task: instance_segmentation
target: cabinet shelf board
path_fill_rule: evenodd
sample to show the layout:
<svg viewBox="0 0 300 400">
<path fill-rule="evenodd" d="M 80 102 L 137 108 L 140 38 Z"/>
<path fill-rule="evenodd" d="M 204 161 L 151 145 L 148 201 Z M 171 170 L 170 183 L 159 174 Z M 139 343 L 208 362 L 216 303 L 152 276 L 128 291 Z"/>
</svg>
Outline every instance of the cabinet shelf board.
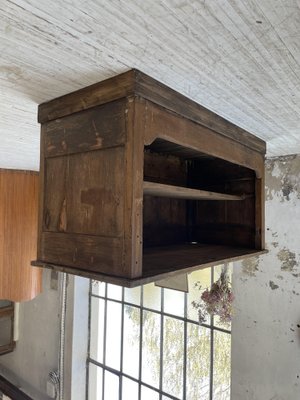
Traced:
<svg viewBox="0 0 300 400">
<path fill-rule="evenodd" d="M 232 195 L 221 193 L 213 192 L 202 190 L 188 188 L 177 186 L 163 184 L 159 183 L 144 181 L 143 186 L 144 195 L 148 195 L 162 197 L 176 198 L 180 199 L 199 200 L 221 200 L 238 201 L 246 199 L 244 195 Z"/>
</svg>

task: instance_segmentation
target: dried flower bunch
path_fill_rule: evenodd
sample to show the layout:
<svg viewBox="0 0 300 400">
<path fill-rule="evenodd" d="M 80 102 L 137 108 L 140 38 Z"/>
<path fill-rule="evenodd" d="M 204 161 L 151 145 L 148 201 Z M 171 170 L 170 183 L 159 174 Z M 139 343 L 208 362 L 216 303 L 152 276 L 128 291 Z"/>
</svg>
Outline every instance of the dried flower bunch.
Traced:
<svg viewBox="0 0 300 400">
<path fill-rule="evenodd" d="M 226 265 L 222 269 L 222 271 L 219 279 L 212 285 L 211 289 L 206 289 L 202 294 L 199 301 L 193 301 L 192 306 L 197 310 L 199 318 L 199 323 L 205 322 L 208 314 L 212 316 L 219 316 L 220 321 L 223 325 L 227 325 L 231 322 L 233 313 L 233 306 L 234 296 L 231 289 L 231 284 L 229 278 L 228 269 Z M 195 287 L 201 290 L 201 286 L 200 282 L 195 283 Z"/>
</svg>

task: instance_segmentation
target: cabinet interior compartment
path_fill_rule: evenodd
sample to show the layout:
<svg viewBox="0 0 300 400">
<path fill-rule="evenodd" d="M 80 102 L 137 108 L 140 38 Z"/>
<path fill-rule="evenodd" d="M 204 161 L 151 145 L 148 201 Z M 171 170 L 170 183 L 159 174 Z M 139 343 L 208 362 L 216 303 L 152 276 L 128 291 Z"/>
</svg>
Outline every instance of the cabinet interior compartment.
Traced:
<svg viewBox="0 0 300 400">
<path fill-rule="evenodd" d="M 154 253 L 159 260 L 159 256 L 166 260 L 157 263 L 163 268 L 168 265 L 170 269 L 176 268 L 176 263 L 180 264 L 185 262 L 191 265 L 198 262 L 207 261 L 218 256 L 222 259 L 225 250 L 226 258 L 233 257 L 243 249 L 255 249 L 255 172 L 249 169 L 157 138 L 150 146 L 145 146 L 144 157 L 144 182 L 158 185 L 161 192 L 158 196 L 155 191 L 151 195 L 151 190 L 147 190 L 144 194 L 143 203 L 143 231 L 144 275 L 148 267 L 153 268 L 155 262 Z M 176 190 L 167 190 L 171 187 L 178 187 L 179 197 L 186 188 L 186 198 L 177 198 Z M 199 200 L 194 198 L 199 190 Z"/>
</svg>

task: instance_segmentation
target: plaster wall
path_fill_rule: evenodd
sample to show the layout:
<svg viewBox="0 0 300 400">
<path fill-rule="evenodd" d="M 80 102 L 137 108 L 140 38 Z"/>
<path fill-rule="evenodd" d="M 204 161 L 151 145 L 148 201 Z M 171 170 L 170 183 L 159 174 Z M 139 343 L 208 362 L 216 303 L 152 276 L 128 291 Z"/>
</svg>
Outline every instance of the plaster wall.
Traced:
<svg viewBox="0 0 300 400">
<path fill-rule="evenodd" d="M 295 400 L 300 399 L 300 241 L 300 155 L 268 159 L 266 166 L 266 246 L 270 253 L 260 257 L 249 259 L 236 264 L 233 270 L 233 285 L 236 299 L 235 303 L 236 313 L 232 327 L 232 400 Z"/>
<path fill-rule="evenodd" d="M 20 304 L 19 324 L 19 339 L 17 343 L 15 351 L 6 355 L 0 357 L 0 372 L 23 390 L 29 395 L 35 399 L 43 400 L 49 398 L 46 394 L 46 385 L 48 377 L 50 371 L 57 370 L 58 365 L 59 343 L 60 299 L 58 282 L 52 279 L 50 271 L 46 270 L 43 273 L 43 292 L 32 301 L 26 302 Z"/>
</svg>

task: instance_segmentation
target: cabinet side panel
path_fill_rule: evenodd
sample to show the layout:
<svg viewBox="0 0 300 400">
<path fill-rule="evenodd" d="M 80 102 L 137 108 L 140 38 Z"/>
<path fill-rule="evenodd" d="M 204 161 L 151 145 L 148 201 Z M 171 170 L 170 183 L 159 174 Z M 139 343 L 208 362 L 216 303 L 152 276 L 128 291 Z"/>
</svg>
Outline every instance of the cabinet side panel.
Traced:
<svg viewBox="0 0 300 400">
<path fill-rule="evenodd" d="M 40 261 L 51 264 L 54 264 L 76 268 L 83 270 L 108 274 L 113 275 L 127 276 L 127 272 L 122 269 L 123 238 L 111 238 L 96 236 L 59 233 L 45 232 L 42 234 L 41 253 L 41 257 Z"/>
<path fill-rule="evenodd" d="M 69 154 L 86 152 L 87 151 L 103 149 L 118 146 L 124 144 L 125 140 L 125 101 L 123 99 L 68 116 L 61 119 L 57 119 L 44 124 L 45 144 L 45 157 L 52 157 Z"/>
<path fill-rule="evenodd" d="M 121 237 L 123 233 L 123 220 L 124 194 L 122 188 L 125 177 L 124 172 L 124 147 L 108 149 L 47 159 L 46 164 L 44 227 L 44 231 L 73 233 L 114 237 Z"/>
</svg>

